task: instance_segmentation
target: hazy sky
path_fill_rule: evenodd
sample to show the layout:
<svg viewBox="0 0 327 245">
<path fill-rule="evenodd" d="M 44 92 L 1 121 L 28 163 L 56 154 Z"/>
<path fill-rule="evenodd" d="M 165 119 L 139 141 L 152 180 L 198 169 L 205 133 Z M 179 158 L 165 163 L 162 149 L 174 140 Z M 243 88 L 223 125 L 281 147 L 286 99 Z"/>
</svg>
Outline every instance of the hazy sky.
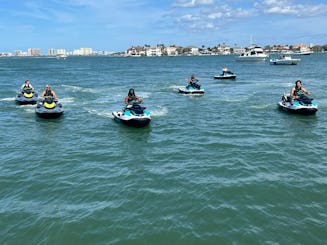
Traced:
<svg viewBox="0 0 327 245">
<path fill-rule="evenodd" d="M 132 45 L 157 44 L 188 46 L 192 45 L 209 47 L 224 43 L 232 46 L 236 45 L 245 46 L 250 44 L 251 36 L 254 43 L 259 45 L 308 43 L 319 44 L 327 44 L 327 0 L 179 0 L 0 0 L 0 29 L 1 33 L 0 46 L 0 52 L 18 50 L 27 50 L 27 48 L 41 48 L 44 54 L 50 48 L 71 50 L 83 47 L 89 47 L 95 50 L 124 51 Z"/>
</svg>

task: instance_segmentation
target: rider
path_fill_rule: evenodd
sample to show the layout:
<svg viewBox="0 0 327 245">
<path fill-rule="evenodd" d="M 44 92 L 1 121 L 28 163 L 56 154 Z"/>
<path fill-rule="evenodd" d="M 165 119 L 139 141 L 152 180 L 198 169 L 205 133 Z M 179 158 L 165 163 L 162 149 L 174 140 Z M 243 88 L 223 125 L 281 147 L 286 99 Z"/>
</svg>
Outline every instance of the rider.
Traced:
<svg viewBox="0 0 327 245">
<path fill-rule="evenodd" d="M 31 85 L 29 80 L 26 80 L 22 86 L 21 85 L 21 90 L 29 89 L 34 90 L 33 86 Z"/>
<path fill-rule="evenodd" d="M 225 65 L 222 69 L 222 73 L 223 75 L 227 73 L 228 73 L 228 69 Z"/>
<path fill-rule="evenodd" d="M 136 101 L 136 102 L 140 104 L 143 103 L 143 100 L 139 97 L 135 95 L 135 92 L 133 88 L 132 88 L 130 89 L 129 90 L 128 94 L 125 98 L 125 104 L 128 105 Z"/>
<path fill-rule="evenodd" d="M 46 97 L 50 96 L 54 98 L 55 99 L 57 99 L 57 96 L 54 90 L 53 91 L 49 85 L 46 85 L 45 89 L 42 93 L 42 97 Z"/>
<path fill-rule="evenodd" d="M 188 85 L 198 89 L 200 89 L 200 85 L 196 83 L 199 81 L 196 77 L 195 79 L 195 75 L 193 73 L 190 78 L 188 80 Z"/>
<path fill-rule="evenodd" d="M 300 97 L 300 95 L 306 94 L 310 94 L 308 90 L 307 90 L 303 87 L 301 86 L 302 84 L 301 80 L 297 80 L 294 87 L 292 87 L 290 94 L 291 98 L 291 102 L 292 102 L 296 99 L 299 99 Z"/>
</svg>

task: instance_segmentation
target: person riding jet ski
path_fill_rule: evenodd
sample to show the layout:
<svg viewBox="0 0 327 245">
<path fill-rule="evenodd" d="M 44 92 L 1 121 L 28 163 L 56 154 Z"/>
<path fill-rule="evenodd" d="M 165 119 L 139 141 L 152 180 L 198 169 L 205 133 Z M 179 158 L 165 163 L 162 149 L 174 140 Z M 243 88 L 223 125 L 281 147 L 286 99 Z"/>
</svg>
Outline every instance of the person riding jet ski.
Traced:
<svg viewBox="0 0 327 245">
<path fill-rule="evenodd" d="M 291 99 L 291 103 L 295 102 L 293 101 L 296 100 L 309 100 L 308 96 L 306 96 L 310 94 L 310 92 L 308 90 L 303 87 L 302 88 L 302 84 L 301 80 L 297 80 L 294 87 L 292 87 L 290 94 Z"/>
<path fill-rule="evenodd" d="M 133 88 L 132 88 L 130 89 L 129 90 L 128 94 L 125 98 L 125 104 L 128 105 L 135 103 L 135 102 L 139 104 L 143 103 L 143 100 L 139 97 L 135 95 L 135 92 Z"/>
<path fill-rule="evenodd" d="M 193 73 L 190 78 L 188 80 L 188 85 L 194 87 L 192 88 L 200 89 L 201 86 L 197 83 L 200 81 L 196 78 L 195 79 L 195 75 Z"/>
<path fill-rule="evenodd" d="M 56 100 L 57 100 L 57 96 L 54 90 L 48 85 L 46 85 L 45 89 L 42 93 L 42 95 L 41 93 L 42 97 L 52 97 Z"/>
<path fill-rule="evenodd" d="M 24 84 L 21 86 L 21 90 L 23 91 L 24 90 L 32 90 L 33 92 L 34 88 L 32 85 L 31 85 L 29 80 L 25 80 Z"/>
</svg>

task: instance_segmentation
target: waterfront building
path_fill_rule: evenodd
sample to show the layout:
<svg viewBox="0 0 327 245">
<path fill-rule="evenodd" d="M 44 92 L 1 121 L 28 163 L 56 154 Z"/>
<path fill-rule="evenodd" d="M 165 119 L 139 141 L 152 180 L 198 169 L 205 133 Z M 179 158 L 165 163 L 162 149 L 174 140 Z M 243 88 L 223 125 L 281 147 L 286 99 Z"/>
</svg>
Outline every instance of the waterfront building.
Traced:
<svg viewBox="0 0 327 245">
<path fill-rule="evenodd" d="M 146 56 L 162 56 L 162 52 L 161 47 L 157 46 L 150 46 L 152 47 L 147 47 L 146 50 Z"/>
<path fill-rule="evenodd" d="M 127 49 L 127 52 L 126 50 L 125 56 L 137 57 L 141 56 L 145 56 L 146 54 L 144 47 L 138 46 L 132 46 L 131 48 Z"/>
<path fill-rule="evenodd" d="M 27 52 L 27 55 L 30 56 L 40 56 L 41 54 L 41 49 L 37 48 L 29 48 Z"/>
<path fill-rule="evenodd" d="M 89 55 L 92 55 L 92 48 L 80 48 L 80 51 L 81 55 L 87 55 L 85 56 Z"/>
<path fill-rule="evenodd" d="M 200 54 L 199 49 L 198 47 L 194 46 L 190 46 L 186 47 L 187 51 L 188 49 L 189 51 L 188 55 L 199 55 Z"/>
<path fill-rule="evenodd" d="M 51 56 L 55 56 L 57 54 L 55 49 L 51 48 L 49 49 L 48 50 L 47 55 Z"/>
<path fill-rule="evenodd" d="M 169 46 L 165 48 L 165 50 L 168 56 L 177 56 L 178 54 L 177 47 L 175 46 Z"/>
<path fill-rule="evenodd" d="M 240 55 L 245 52 L 246 52 L 246 49 L 243 47 L 233 47 L 233 53 L 239 55 Z"/>
</svg>

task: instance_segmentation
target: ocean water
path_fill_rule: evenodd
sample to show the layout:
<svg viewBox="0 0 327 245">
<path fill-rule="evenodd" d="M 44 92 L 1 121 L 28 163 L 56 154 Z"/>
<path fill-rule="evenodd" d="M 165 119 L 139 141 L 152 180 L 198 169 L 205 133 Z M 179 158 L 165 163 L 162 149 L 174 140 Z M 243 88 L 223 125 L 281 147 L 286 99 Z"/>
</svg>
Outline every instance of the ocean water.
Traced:
<svg viewBox="0 0 327 245">
<path fill-rule="evenodd" d="M 107 57 L 69 57 L 65 60 L 45 58 L 0 58 L 0 141 L 0 244 L 230 244 L 327 244 L 327 100 L 324 89 L 327 81 L 327 54 L 314 54 L 309 56 L 301 56 L 301 62 L 295 66 L 273 66 L 266 62 L 237 62 L 233 56 L 119 58 Z M 54 120 L 47 120 L 36 117 L 33 106 L 19 106 L 14 103 L 15 92 L 27 78 L 40 94 L 46 84 L 50 84 L 56 92 L 65 109 L 64 117 Z M 313 116 L 292 115 L 278 110 L 277 104 L 282 94 L 289 91 L 298 78 L 319 103 L 319 111 Z M 141 96 L 152 116 L 150 126 L 143 128 L 132 128 L 113 121 L 112 111 L 121 110 L 129 88 L 134 88 L 137 95 Z M 197 76 L 206 92 L 202 97 L 178 94 L 178 87 L 185 85 L 187 78 L 193 73 Z M 233 81 L 221 81 L 212 79 L 226 65 L 239 76 Z"/>
</svg>

